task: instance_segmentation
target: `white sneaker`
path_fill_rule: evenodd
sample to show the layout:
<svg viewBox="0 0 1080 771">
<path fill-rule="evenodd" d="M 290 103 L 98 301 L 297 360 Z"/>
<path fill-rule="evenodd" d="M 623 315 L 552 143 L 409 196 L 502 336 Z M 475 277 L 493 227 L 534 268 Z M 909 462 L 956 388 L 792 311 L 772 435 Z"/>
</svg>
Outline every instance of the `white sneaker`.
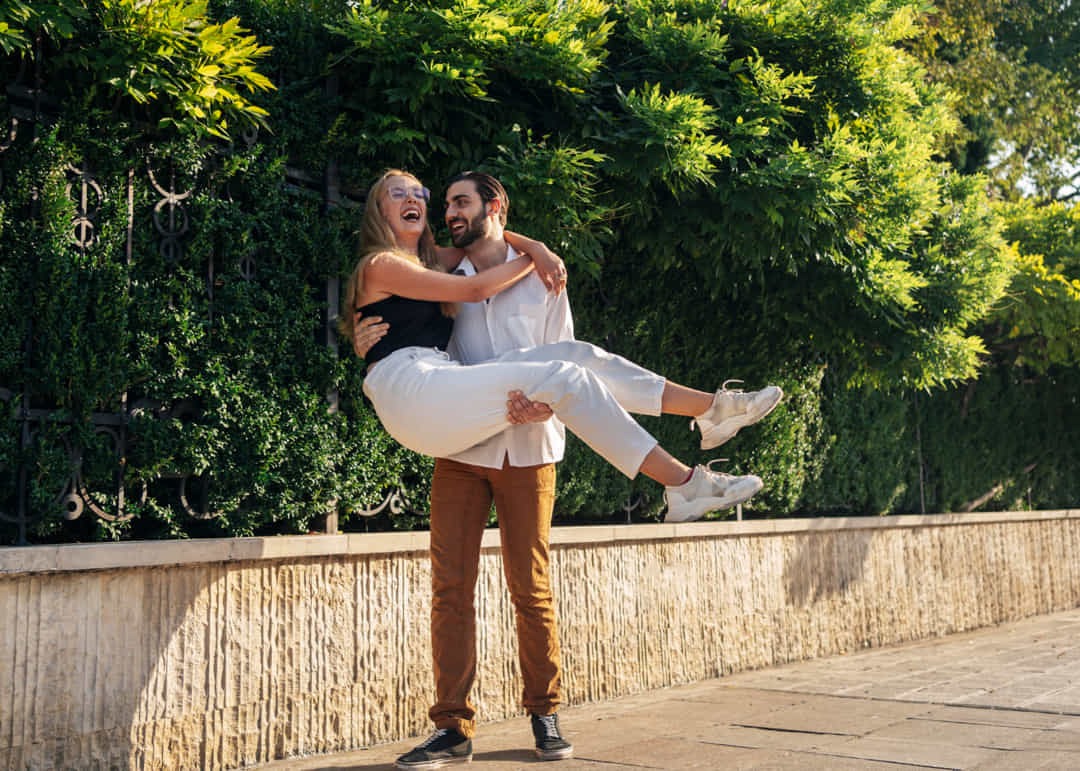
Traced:
<svg viewBox="0 0 1080 771">
<path fill-rule="evenodd" d="M 702 432 L 701 449 L 706 450 L 712 449 L 730 440 L 741 428 L 754 424 L 769 414 L 781 401 L 784 392 L 777 386 L 769 386 L 759 391 L 745 393 L 741 390 L 729 390 L 726 385 L 731 382 L 743 382 L 738 380 L 727 380 L 716 393 L 709 410 L 692 420 L 690 424 L 691 429 L 697 427 Z"/>
<path fill-rule="evenodd" d="M 710 469 L 711 464 L 724 459 L 717 459 L 704 466 L 700 465 L 695 468 L 690 479 L 682 485 L 673 487 L 666 487 L 664 494 L 668 510 L 664 522 L 687 522 L 699 519 L 708 512 L 731 507 L 747 500 L 763 488 L 763 481 L 755 475 L 735 476 L 721 472 L 715 472 Z"/>
</svg>

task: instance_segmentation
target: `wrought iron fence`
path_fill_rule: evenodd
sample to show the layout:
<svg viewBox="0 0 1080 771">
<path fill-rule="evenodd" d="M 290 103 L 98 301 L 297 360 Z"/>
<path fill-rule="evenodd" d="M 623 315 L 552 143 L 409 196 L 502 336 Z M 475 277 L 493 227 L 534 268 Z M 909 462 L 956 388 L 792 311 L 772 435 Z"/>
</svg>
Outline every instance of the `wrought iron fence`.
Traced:
<svg viewBox="0 0 1080 771">
<path fill-rule="evenodd" d="M 42 431 L 47 424 L 56 427 L 72 423 L 71 415 L 50 405 L 37 403 L 28 384 L 18 391 L 0 385 L 0 402 L 14 420 L 22 453 L 15 469 L 7 470 L 16 488 L 5 496 L 0 491 L 0 520 L 16 525 L 16 543 L 26 544 L 28 528 L 42 517 L 51 514 L 75 520 L 87 513 L 109 522 L 124 522 L 134 517 L 131 501 L 145 502 L 149 496 L 169 495 L 168 505 L 177 506 L 190 518 L 205 519 L 219 515 L 207 507 L 209 477 L 198 477 L 178 472 L 162 472 L 153 484 L 125 481 L 125 463 L 137 439 L 129 429 L 134 419 L 148 415 L 163 419 L 187 417 L 198 414 L 198 405 L 186 400 L 168 407 L 147 399 L 132 400 L 125 389 L 113 411 L 91 413 L 92 434 L 107 444 L 115 462 L 113 479 L 87 479 L 83 455 L 86 449 L 67 431 Z M 198 182 L 179 180 L 174 168 L 156 168 L 151 160 L 128 169 L 123 189 L 107 190 L 90 167 L 68 165 L 66 193 L 74 212 L 71 243 L 82 252 L 95 245 L 100 207 L 107 197 L 120 196 L 126 207 L 126 240 L 122 258 L 130 274 L 135 226 L 147 212 L 136 212 L 136 182 L 150 187 L 155 197 L 146 218 L 152 223 L 159 253 L 168 264 L 176 264 L 184 255 L 185 243 L 193 230 L 187 204 L 198 189 Z M 38 55 L 22 60 L 17 75 L 6 87 L 11 118 L 0 137 L 0 154 L 8 150 L 21 138 L 36 142 L 41 128 L 55 122 L 55 103 L 42 87 Z M 49 438 L 59 436 L 71 470 L 48 506 L 33 506 L 30 500 L 30 470 L 26 461 L 27 450 Z M 286 186 L 320 198 L 325 208 L 360 206 L 359 200 L 342 194 L 336 164 L 332 163 L 318 176 L 295 168 L 286 168 Z M 324 310 L 319 326 L 319 340 L 337 353 L 336 316 L 341 282 L 335 274 L 313 289 L 319 293 Z M 221 268 L 211 255 L 204 268 L 209 320 L 213 324 L 215 275 Z M 240 280 L 251 282 L 257 278 L 259 255 L 256 250 L 243 256 L 235 268 Z M 401 510 L 399 491 L 391 490 L 377 507 L 355 513 L 371 516 L 387 508 Z M 24 370 L 29 368 L 34 358 L 34 320 L 30 318 L 23 344 Z M 337 511 L 327 512 L 326 529 L 337 531 Z M 253 130 L 240 138 L 248 148 L 259 139 Z M 338 393 L 327 394 L 330 410 L 338 410 Z M 233 148 L 220 146 L 215 151 L 226 156 Z M 0 193 L 5 182 L 0 168 Z M 172 486 L 171 495 L 161 490 Z M 160 486 L 159 479 L 173 484 Z"/>
<path fill-rule="evenodd" d="M 211 476 L 169 472 L 159 473 L 153 482 L 125 480 L 125 462 L 137 440 L 130 428 L 134 420 L 151 415 L 161 420 L 197 416 L 200 407 L 187 399 L 170 406 L 122 392 L 113 411 L 92 412 L 89 420 L 93 435 L 102 439 L 114 459 L 112 479 L 88 478 L 84 463 L 86 447 L 73 439 L 72 432 L 43 431 L 43 427 L 71 425 L 71 415 L 48 404 L 36 403 L 28 385 L 18 392 L 0 383 L 0 407 L 13 417 L 22 454 L 15 469 L 2 469 L 15 483 L 7 496 L 0 489 L 0 520 L 15 525 L 17 544 L 26 544 L 28 528 L 46 515 L 58 515 L 73 521 L 87 513 L 108 522 L 126 522 L 136 515 L 131 502 L 145 503 L 150 496 L 177 508 L 193 519 L 207 519 L 220 515 L 207 505 Z M 122 259 L 130 272 L 136 223 L 147 219 L 152 223 L 159 253 L 166 262 L 174 265 L 183 258 L 186 241 L 193 231 L 187 204 L 199 190 L 197 181 L 181 182 L 172 168 L 156 168 L 150 160 L 128 169 L 122 190 L 107 190 L 88 165 L 68 165 L 66 193 L 74 210 L 71 244 L 84 252 L 96 243 L 100 207 L 107 198 L 119 195 L 126 208 L 126 238 Z M 11 118 L 0 131 L 0 155 L 28 132 L 35 142 L 41 129 L 53 124 L 59 106 L 44 89 L 41 78 L 39 45 L 34 56 L 23 59 L 16 75 L 6 87 Z M 27 450 L 58 435 L 70 469 L 64 482 L 48 504 L 34 507 L 30 500 L 30 469 L 26 461 Z M 287 166 L 285 184 L 295 191 L 321 199 L 324 209 L 362 206 L 362 191 L 343 191 L 336 164 L 332 161 L 318 174 Z M 319 321 L 319 341 L 338 353 L 338 341 L 335 329 L 341 282 L 332 274 L 316 289 L 322 297 L 323 316 Z M 411 508 L 402 488 L 392 488 L 373 506 L 348 512 L 361 517 L 400 513 L 424 514 Z M 205 266 L 209 321 L 214 321 L 214 289 L 219 268 L 212 252 Z M 259 253 L 252 250 L 234 267 L 240 279 L 250 282 L 257 278 Z M 137 217 L 136 183 L 148 184 L 155 194 L 148 218 Z M 30 318 L 23 347 L 25 369 L 34 358 L 34 320 Z M 621 507 L 628 524 L 642 500 L 633 493 Z M 326 514 L 325 529 L 336 533 L 338 518 L 335 506 Z M 339 409 L 338 393 L 326 394 L 330 411 Z M 240 137 L 248 148 L 258 140 L 255 131 Z M 334 76 L 328 77 L 326 89 L 336 91 Z M 233 148 L 221 146 L 216 151 L 226 156 Z M 4 188 L 3 170 L 0 166 L 0 193 Z"/>
</svg>

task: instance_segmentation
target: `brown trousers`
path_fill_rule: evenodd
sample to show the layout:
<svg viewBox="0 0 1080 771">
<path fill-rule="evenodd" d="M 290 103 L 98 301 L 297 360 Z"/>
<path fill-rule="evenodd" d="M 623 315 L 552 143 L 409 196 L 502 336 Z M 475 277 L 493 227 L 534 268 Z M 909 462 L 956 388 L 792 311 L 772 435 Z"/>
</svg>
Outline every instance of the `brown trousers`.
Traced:
<svg viewBox="0 0 1080 771">
<path fill-rule="evenodd" d="M 523 704 L 531 712 L 547 715 L 556 711 L 561 700 L 560 654 L 549 570 L 549 535 L 554 500 L 556 472 L 554 464 L 493 469 L 440 458 L 436 462 L 431 491 L 431 535 L 432 591 L 431 633 L 437 701 L 428 713 L 438 728 L 452 728 L 471 738 L 475 732 L 475 709 L 469 698 L 477 668 L 474 594 L 478 574 L 480 545 L 493 499 L 495 503 L 500 532 L 504 573 L 516 614 L 519 661 L 524 683 Z"/>
</svg>

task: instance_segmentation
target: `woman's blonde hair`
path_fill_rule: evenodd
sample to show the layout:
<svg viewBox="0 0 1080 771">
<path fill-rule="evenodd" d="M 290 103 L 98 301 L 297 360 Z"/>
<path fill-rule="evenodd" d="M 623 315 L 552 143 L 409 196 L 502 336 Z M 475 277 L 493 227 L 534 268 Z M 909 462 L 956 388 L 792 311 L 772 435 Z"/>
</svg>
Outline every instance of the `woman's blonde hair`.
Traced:
<svg viewBox="0 0 1080 771">
<path fill-rule="evenodd" d="M 389 253 L 418 263 L 430 269 L 446 272 L 437 257 L 435 242 L 429 223 L 425 221 L 418 247 L 418 257 L 400 247 L 387 220 L 382 214 L 379 203 L 387 185 L 387 180 L 392 177 L 406 177 L 421 186 L 420 182 L 414 175 L 399 169 L 389 169 L 383 173 L 368 191 L 360 231 L 359 258 L 345 287 L 345 293 L 338 320 L 339 332 L 351 340 L 354 329 L 354 313 L 356 299 L 362 295 L 365 267 L 376 254 Z M 442 303 L 443 315 L 454 317 L 457 306 L 453 303 Z"/>
</svg>

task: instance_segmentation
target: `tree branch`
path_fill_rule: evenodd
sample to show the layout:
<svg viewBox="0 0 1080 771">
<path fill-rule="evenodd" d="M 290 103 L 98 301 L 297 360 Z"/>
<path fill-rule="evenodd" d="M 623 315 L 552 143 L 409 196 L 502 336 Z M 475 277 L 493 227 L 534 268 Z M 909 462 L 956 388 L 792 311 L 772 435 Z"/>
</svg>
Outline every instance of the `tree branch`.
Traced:
<svg viewBox="0 0 1080 771">
<path fill-rule="evenodd" d="M 997 483 L 988 491 L 980 496 L 959 507 L 959 512 L 970 512 L 980 507 L 1004 490 L 1005 486 L 1011 484 L 1014 480 L 1012 477 L 1002 482 Z M 1025 467 L 1022 473 L 1030 473 L 1037 465 L 1037 463 L 1032 463 Z"/>
</svg>

